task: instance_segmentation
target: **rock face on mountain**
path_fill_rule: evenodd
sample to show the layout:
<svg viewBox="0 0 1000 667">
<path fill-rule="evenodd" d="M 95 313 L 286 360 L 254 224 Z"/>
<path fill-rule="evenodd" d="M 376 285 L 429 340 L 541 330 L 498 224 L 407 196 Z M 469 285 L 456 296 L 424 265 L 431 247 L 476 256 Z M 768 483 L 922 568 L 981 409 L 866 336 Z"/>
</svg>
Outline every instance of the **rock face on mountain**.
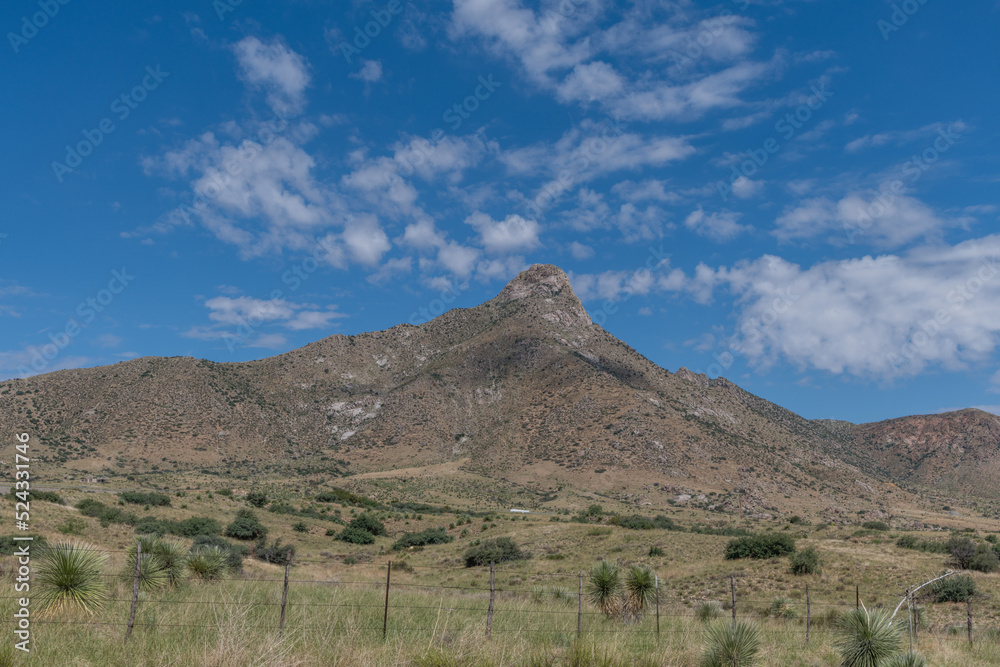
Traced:
<svg viewBox="0 0 1000 667">
<path fill-rule="evenodd" d="M 652 492 L 676 495 L 678 489 L 713 489 L 716 506 L 761 511 L 808 499 L 823 505 L 843 504 L 862 496 L 878 502 L 882 484 L 872 476 L 884 472 L 903 478 L 908 473 L 905 456 L 894 463 L 858 450 L 858 444 L 891 443 L 875 431 L 844 429 L 810 421 L 743 390 L 723 378 L 712 380 L 681 368 L 676 375 L 662 369 L 592 322 L 560 268 L 537 264 L 516 277 L 494 299 L 474 308 L 452 310 L 421 326 L 402 324 L 384 331 L 326 338 L 282 355 L 245 363 L 217 363 L 189 358 L 143 358 L 103 367 L 64 371 L 0 384 L 0 432 L 29 431 L 40 465 L 91 473 L 123 473 L 148 470 L 239 469 L 281 460 L 329 474 L 409 468 L 454 461 L 477 473 L 535 485 L 566 483 L 608 493 Z"/>
</svg>

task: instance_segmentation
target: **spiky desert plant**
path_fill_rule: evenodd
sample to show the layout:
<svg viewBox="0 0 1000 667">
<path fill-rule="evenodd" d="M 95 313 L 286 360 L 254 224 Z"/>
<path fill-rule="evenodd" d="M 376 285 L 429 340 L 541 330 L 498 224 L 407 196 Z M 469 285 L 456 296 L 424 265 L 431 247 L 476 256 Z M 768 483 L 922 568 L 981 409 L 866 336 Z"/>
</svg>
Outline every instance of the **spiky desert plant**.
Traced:
<svg viewBox="0 0 1000 667">
<path fill-rule="evenodd" d="M 768 614 L 771 618 L 790 619 L 797 618 L 798 614 L 793 605 L 793 601 L 789 598 L 780 596 L 772 599 L 769 607 Z"/>
<path fill-rule="evenodd" d="M 154 545 L 153 554 L 159 560 L 168 580 L 168 585 L 176 586 L 183 582 L 187 567 L 187 549 L 182 543 L 172 540 L 161 539 Z"/>
<path fill-rule="evenodd" d="M 638 620 L 645 608 L 655 602 L 657 592 L 655 575 L 649 567 L 644 565 L 631 565 L 625 574 L 623 616 L 628 620 Z"/>
<path fill-rule="evenodd" d="M 142 535 L 137 538 L 137 543 L 141 548 L 141 556 L 138 575 L 140 590 L 147 591 L 157 590 L 169 584 L 170 578 L 164 564 L 156 553 L 160 539 L 154 535 Z M 121 576 L 123 580 L 132 581 L 136 575 L 137 545 L 133 545 L 129 548 Z"/>
<path fill-rule="evenodd" d="M 590 601 L 608 617 L 617 615 L 621 609 L 621 597 L 620 593 L 621 583 L 620 570 L 617 564 L 609 561 L 603 561 L 593 567 L 590 574 L 587 590 Z"/>
<path fill-rule="evenodd" d="M 218 546 L 205 546 L 200 548 L 187 560 L 187 567 L 195 577 L 204 580 L 213 580 L 221 578 L 226 568 L 226 556 Z"/>
<path fill-rule="evenodd" d="M 884 663 L 884 667 L 926 667 L 927 661 L 922 655 L 914 653 L 900 653 L 890 658 Z"/>
<path fill-rule="evenodd" d="M 723 606 L 717 601 L 706 601 L 699 604 L 695 610 L 695 615 L 700 621 L 705 622 L 720 618 L 723 614 Z"/>
<path fill-rule="evenodd" d="M 759 629 L 750 622 L 725 620 L 715 622 L 707 627 L 706 634 L 706 644 L 701 663 L 701 667 L 750 667 L 755 663 L 757 655 L 760 649 L 761 641 Z"/>
<path fill-rule="evenodd" d="M 838 637 L 834 645 L 841 655 L 841 667 L 884 667 L 889 659 L 900 650 L 902 624 L 892 624 L 889 612 L 882 609 L 868 609 L 863 606 L 858 609 L 852 610 L 841 616 L 837 625 Z"/>
<path fill-rule="evenodd" d="M 41 592 L 38 597 L 41 609 L 48 612 L 56 612 L 64 609 L 77 608 L 90 614 L 102 607 L 106 600 L 106 587 L 101 570 L 107 557 L 89 545 L 74 543 L 57 543 L 43 548 L 36 562 L 34 583 Z"/>
</svg>

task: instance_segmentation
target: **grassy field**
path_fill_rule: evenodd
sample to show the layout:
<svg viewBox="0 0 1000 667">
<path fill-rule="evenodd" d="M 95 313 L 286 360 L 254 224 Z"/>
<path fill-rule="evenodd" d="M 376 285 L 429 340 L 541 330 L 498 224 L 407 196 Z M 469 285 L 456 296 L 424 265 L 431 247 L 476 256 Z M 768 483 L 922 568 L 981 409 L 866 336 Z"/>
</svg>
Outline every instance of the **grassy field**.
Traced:
<svg viewBox="0 0 1000 667">
<path fill-rule="evenodd" d="M 740 523 L 741 528 L 792 534 L 799 548 L 814 547 L 823 561 L 821 574 L 792 576 L 787 558 L 727 561 L 723 556 L 728 537 L 684 531 L 631 530 L 615 525 L 571 523 L 563 516 L 413 512 L 377 509 L 390 534 L 369 545 L 350 545 L 326 534 L 343 526 L 323 518 L 290 516 L 255 510 L 273 537 L 295 545 L 284 634 L 278 632 L 284 568 L 248 558 L 242 572 L 216 582 L 187 581 L 178 588 L 141 594 L 134 635 L 124 644 L 132 584 L 121 575 L 134 529 L 81 515 L 72 504 L 87 496 L 138 514 L 167 520 L 209 515 L 227 524 L 245 504 L 242 498 L 203 489 L 172 497 L 171 507 L 117 506 L 113 495 L 66 492 L 67 505 L 33 502 L 32 527 L 50 541 L 85 541 L 109 556 L 104 569 L 112 601 L 94 616 L 71 613 L 34 617 L 31 656 L 17 655 L 13 664 L 93 666 L 174 665 L 580 665 L 697 665 L 703 650 L 706 624 L 695 616 L 701 602 L 716 601 L 724 607 L 723 618 L 730 617 L 730 574 L 737 588 L 737 616 L 757 623 L 764 634 L 759 666 L 839 665 L 832 634 L 835 615 L 854 607 L 857 589 L 865 606 L 894 608 L 907 588 L 932 578 L 946 569 L 946 555 L 902 549 L 894 544 L 900 534 L 943 540 L 949 531 L 866 531 L 857 526 L 762 521 Z M 975 574 L 981 595 L 974 602 L 975 641 L 971 649 L 965 637 L 966 605 L 921 602 L 922 621 L 917 646 L 933 666 L 975 666 L 1000 665 L 1000 574 Z M 660 580 L 660 632 L 651 608 L 634 624 L 606 618 L 584 599 L 581 639 L 577 639 L 578 576 L 603 559 L 649 565 Z M 497 566 L 493 635 L 485 636 L 489 589 L 488 568 L 464 568 L 462 554 L 475 540 L 511 536 L 532 558 Z M 390 548 L 396 536 L 441 525 L 455 541 L 398 552 Z M 9 556 L 1 560 L 3 618 L 13 618 L 15 563 Z M 670 515 L 682 525 L 735 523 L 728 517 L 679 509 Z M 394 561 L 386 639 L 382 639 L 387 561 Z M 328 503 L 327 514 L 350 520 L 361 508 Z M 302 510 L 312 503 L 289 490 L 283 500 Z M 966 535 L 983 537 L 990 527 L 978 518 Z M 785 598 L 786 617 L 776 618 L 771 610 L 776 598 Z M 807 583 L 811 621 L 810 643 L 805 636 Z M 936 517 L 954 529 L 962 529 L 961 519 Z M 608 512 L 637 510 L 608 504 Z M 3 499 L 3 509 L 13 511 L 12 501 Z"/>
</svg>

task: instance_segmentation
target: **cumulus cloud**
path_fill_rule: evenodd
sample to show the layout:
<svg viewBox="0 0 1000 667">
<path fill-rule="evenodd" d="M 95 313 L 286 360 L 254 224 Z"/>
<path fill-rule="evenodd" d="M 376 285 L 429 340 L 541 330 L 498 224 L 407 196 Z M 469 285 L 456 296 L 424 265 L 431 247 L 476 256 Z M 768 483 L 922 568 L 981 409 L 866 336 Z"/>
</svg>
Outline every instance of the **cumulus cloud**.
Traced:
<svg viewBox="0 0 1000 667">
<path fill-rule="evenodd" d="M 276 38 L 267 44 L 256 37 L 249 36 L 236 43 L 232 48 L 237 59 L 239 75 L 245 82 L 265 92 L 267 102 L 274 112 L 280 116 L 287 116 L 300 113 L 306 104 L 304 92 L 310 82 L 310 76 L 306 59 Z"/>
<path fill-rule="evenodd" d="M 700 207 L 685 218 L 685 227 L 694 232 L 717 242 L 725 242 L 733 239 L 751 228 L 737 223 L 742 214 L 731 211 L 724 211 L 716 213 L 707 213 Z"/>
<path fill-rule="evenodd" d="M 477 211 L 466 218 L 465 222 L 478 232 L 483 246 L 488 254 L 504 254 L 533 249 L 539 245 L 538 237 L 540 228 L 537 222 L 515 214 L 508 215 L 504 220 L 494 220 L 487 214 Z"/>
<path fill-rule="evenodd" d="M 377 60 L 363 60 L 361 69 L 349 75 L 352 78 L 358 79 L 367 83 L 375 83 L 382 79 L 383 71 L 381 62 Z"/>
</svg>

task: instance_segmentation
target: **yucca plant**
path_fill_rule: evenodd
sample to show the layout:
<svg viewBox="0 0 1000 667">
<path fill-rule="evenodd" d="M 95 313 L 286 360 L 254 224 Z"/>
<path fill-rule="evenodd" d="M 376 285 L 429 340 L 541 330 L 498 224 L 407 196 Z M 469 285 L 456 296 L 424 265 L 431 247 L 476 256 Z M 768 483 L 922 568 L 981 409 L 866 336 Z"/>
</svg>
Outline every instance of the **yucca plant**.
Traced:
<svg viewBox="0 0 1000 667">
<path fill-rule="evenodd" d="M 603 561 L 592 568 L 588 582 L 587 593 L 590 601 L 608 617 L 617 615 L 621 611 L 622 603 L 620 592 L 621 586 L 620 571 L 618 565 L 609 561 Z"/>
<path fill-rule="evenodd" d="M 771 600 L 768 612 L 768 616 L 773 618 L 788 619 L 792 619 L 797 618 L 798 614 L 793 605 L 793 601 L 789 598 L 785 597 L 776 597 Z"/>
<path fill-rule="evenodd" d="M 80 609 L 90 614 L 102 607 L 106 600 L 106 587 L 101 571 L 106 559 L 105 555 L 86 545 L 74 543 L 58 543 L 43 548 L 35 564 L 34 583 L 41 592 L 38 596 L 40 609 L 51 612 L 72 608 Z"/>
<path fill-rule="evenodd" d="M 717 601 L 706 601 L 699 604 L 695 610 L 695 615 L 700 621 L 705 622 L 720 618 L 723 614 L 724 610 L 722 605 Z"/>
<path fill-rule="evenodd" d="M 922 655 L 914 653 L 902 653 L 891 657 L 884 663 L 884 667 L 926 667 L 927 661 Z"/>
<path fill-rule="evenodd" d="M 657 591 L 655 575 L 649 567 L 644 565 L 631 565 L 625 574 L 624 591 L 625 595 L 623 607 L 623 617 L 627 620 L 639 620 L 646 607 L 655 603 Z"/>
<path fill-rule="evenodd" d="M 172 540 L 160 539 L 154 546 L 153 554 L 159 561 L 167 577 L 169 586 L 176 586 L 183 582 L 187 567 L 187 549 L 182 543 Z"/>
<path fill-rule="evenodd" d="M 901 624 L 891 624 L 891 617 L 888 611 L 881 609 L 868 609 L 863 606 L 859 609 L 852 610 L 841 616 L 837 625 L 838 637 L 834 645 L 842 657 L 841 667 L 885 667 L 891 657 L 898 653 L 901 643 Z"/>
<path fill-rule="evenodd" d="M 760 633 L 757 627 L 750 622 L 723 620 L 709 625 L 706 631 L 706 646 L 701 663 L 701 667 L 750 667 L 755 664 L 756 658 L 760 649 L 761 641 Z"/>
<path fill-rule="evenodd" d="M 226 568 L 226 556 L 218 546 L 203 546 L 196 550 L 187 562 L 187 566 L 191 573 L 197 578 L 204 580 L 213 580 L 221 578 Z"/>
<path fill-rule="evenodd" d="M 165 568 L 164 564 L 156 554 L 158 544 L 160 540 L 156 535 L 140 535 L 137 540 L 138 545 L 141 545 L 141 556 L 138 575 L 140 591 L 152 591 L 166 586 L 170 580 L 169 575 Z M 133 544 L 128 551 L 125 564 L 121 574 L 123 580 L 132 581 L 136 575 L 136 568 L 137 546 Z"/>
</svg>

